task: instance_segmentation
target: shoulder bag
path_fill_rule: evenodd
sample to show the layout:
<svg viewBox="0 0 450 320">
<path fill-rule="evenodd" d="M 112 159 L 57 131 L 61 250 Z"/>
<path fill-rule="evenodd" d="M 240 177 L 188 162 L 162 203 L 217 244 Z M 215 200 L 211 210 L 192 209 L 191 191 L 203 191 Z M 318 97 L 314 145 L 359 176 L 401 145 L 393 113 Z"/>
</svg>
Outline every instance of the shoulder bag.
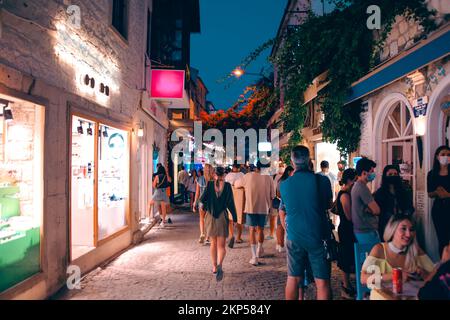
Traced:
<svg viewBox="0 0 450 320">
<path fill-rule="evenodd" d="M 321 193 L 320 192 L 320 180 L 319 176 L 315 173 L 316 180 L 318 200 L 319 208 L 325 216 L 325 222 L 323 226 L 324 229 L 323 234 L 323 247 L 325 254 L 327 260 L 331 262 L 337 260 L 338 254 L 338 244 L 332 231 L 332 223 L 327 213 L 327 210 L 322 210 L 321 205 L 322 207 L 322 202 L 320 198 Z"/>
</svg>

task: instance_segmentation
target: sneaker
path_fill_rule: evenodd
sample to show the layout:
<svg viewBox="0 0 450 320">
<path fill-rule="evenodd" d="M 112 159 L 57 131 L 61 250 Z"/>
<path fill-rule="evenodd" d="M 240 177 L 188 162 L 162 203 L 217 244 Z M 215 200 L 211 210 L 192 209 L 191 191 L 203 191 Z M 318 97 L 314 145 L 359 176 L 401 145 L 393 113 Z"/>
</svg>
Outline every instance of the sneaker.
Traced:
<svg viewBox="0 0 450 320">
<path fill-rule="evenodd" d="M 280 246 L 277 244 L 276 247 L 276 251 L 279 251 Z"/>
<path fill-rule="evenodd" d="M 207 239 L 204 241 L 204 245 L 210 245 L 210 241 L 211 240 Z"/>
<path fill-rule="evenodd" d="M 279 253 L 283 253 L 286 252 L 286 251 L 285 247 L 281 246 L 278 246 L 278 251 Z"/>
<path fill-rule="evenodd" d="M 262 246 L 261 246 L 257 248 L 257 252 L 256 254 L 257 258 L 261 258 L 263 256 L 264 252 L 264 250 Z"/>
<path fill-rule="evenodd" d="M 269 236 L 266 237 L 266 240 L 273 240 L 274 238 L 274 237 L 269 235 Z"/>
<path fill-rule="evenodd" d="M 256 258 L 253 258 L 248 262 L 254 266 L 258 266 L 259 262 L 258 264 L 258 258 L 254 257 Z"/>
<path fill-rule="evenodd" d="M 164 228 L 165 227 L 165 223 L 163 222 L 160 223 L 160 228 Z"/>
<path fill-rule="evenodd" d="M 235 243 L 240 244 L 244 242 L 242 239 L 239 239 L 235 241 Z"/>
<path fill-rule="evenodd" d="M 169 217 L 167 221 L 169 223 L 167 224 L 172 224 L 173 223 L 171 219 Z"/>
<path fill-rule="evenodd" d="M 229 248 L 233 248 L 234 246 L 235 239 L 234 236 L 230 238 L 228 245 Z"/>
<path fill-rule="evenodd" d="M 198 242 L 201 244 L 203 244 L 205 241 L 205 235 L 202 234 L 200 237 Z"/>
</svg>

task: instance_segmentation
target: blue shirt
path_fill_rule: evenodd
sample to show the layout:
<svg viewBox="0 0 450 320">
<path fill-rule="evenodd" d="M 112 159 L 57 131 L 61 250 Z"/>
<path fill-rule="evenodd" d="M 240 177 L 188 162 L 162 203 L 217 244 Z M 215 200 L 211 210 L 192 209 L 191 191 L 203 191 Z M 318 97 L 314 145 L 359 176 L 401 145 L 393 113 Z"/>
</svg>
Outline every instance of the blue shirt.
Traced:
<svg viewBox="0 0 450 320">
<path fill-rule="evenodd" d="M 296 171 L 294 175 L 283 181 L 280 185 L 281 202 L 280 209 L 286 212 L 286 225 L 287 239 L 291 241 L 299 243 L 320 244 L 323 238 L 324 232 L 328 222 L 326 216 L 326 210 L 332 199 L 331 184 L 328 178 L 320 175 L 316 175 L 312 172 Z M 320 183 L 317 188 L 317 181 Z"/>
</svg>

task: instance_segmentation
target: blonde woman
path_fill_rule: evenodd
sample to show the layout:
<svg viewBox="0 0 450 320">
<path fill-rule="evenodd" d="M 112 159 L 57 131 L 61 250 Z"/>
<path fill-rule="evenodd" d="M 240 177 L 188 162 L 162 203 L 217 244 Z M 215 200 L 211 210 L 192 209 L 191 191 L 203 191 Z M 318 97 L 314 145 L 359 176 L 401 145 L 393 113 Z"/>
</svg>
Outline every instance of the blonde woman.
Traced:
<svg viewBox="0 0 450 320">
<path fill-rule="evenodd" d="M 374 265 L 378 267 L 381 273 L 381 283 L 392 283 L 392 272 L 393 268 L 401 268 L 404 282 L 413 279 L 426 279 L 435 267 L 430 259 L 418 245 L 416 238 L 416 225 L 413 216 L 398 214 L 391 217 L 384 231 L 384 237 L 385 242 L 375 245 L 366 259 L 363 265 L 361 275 L 361 283 L 366 284 L 372 273 L 368 272 L 368 267 Z"/>
<path fill-rule="evenodd" d="M 205 224 L 204 224 L 206 212 L 203 209 L 202 203 L 198 201 L 201 196 L 206 188 L 208 182 L 214 180 L 214 173 L 215 175 L 214 168 L 209 164 L 205 164 L 203 172 L 203 179 L 198 179 L 197 183 L 195 195 L 195 200 L 194 211 L 196 206 L 198 206 L 199 213 L 200 217 L 199 221 L 200 233 L 199 243 L 203 244 L 204 242 L 209 243 L 209 239 L 206 238 L 205 231 Z"/>
</svg>

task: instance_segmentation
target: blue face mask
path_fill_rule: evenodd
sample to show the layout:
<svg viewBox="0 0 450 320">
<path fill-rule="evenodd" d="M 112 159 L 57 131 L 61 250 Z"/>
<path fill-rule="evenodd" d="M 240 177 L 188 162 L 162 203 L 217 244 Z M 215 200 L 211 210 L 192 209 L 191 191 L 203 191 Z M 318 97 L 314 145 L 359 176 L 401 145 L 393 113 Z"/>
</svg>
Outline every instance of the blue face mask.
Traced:
<svg viewBox="0 0 450 320">
<path fill-rule="evenodd" d="M 375 180 L 376 176 L 376 173 L 371 173 L 367 176 L 369 177 L 367 178 L 370 183 L 372 181 Z"/>
</svg>

